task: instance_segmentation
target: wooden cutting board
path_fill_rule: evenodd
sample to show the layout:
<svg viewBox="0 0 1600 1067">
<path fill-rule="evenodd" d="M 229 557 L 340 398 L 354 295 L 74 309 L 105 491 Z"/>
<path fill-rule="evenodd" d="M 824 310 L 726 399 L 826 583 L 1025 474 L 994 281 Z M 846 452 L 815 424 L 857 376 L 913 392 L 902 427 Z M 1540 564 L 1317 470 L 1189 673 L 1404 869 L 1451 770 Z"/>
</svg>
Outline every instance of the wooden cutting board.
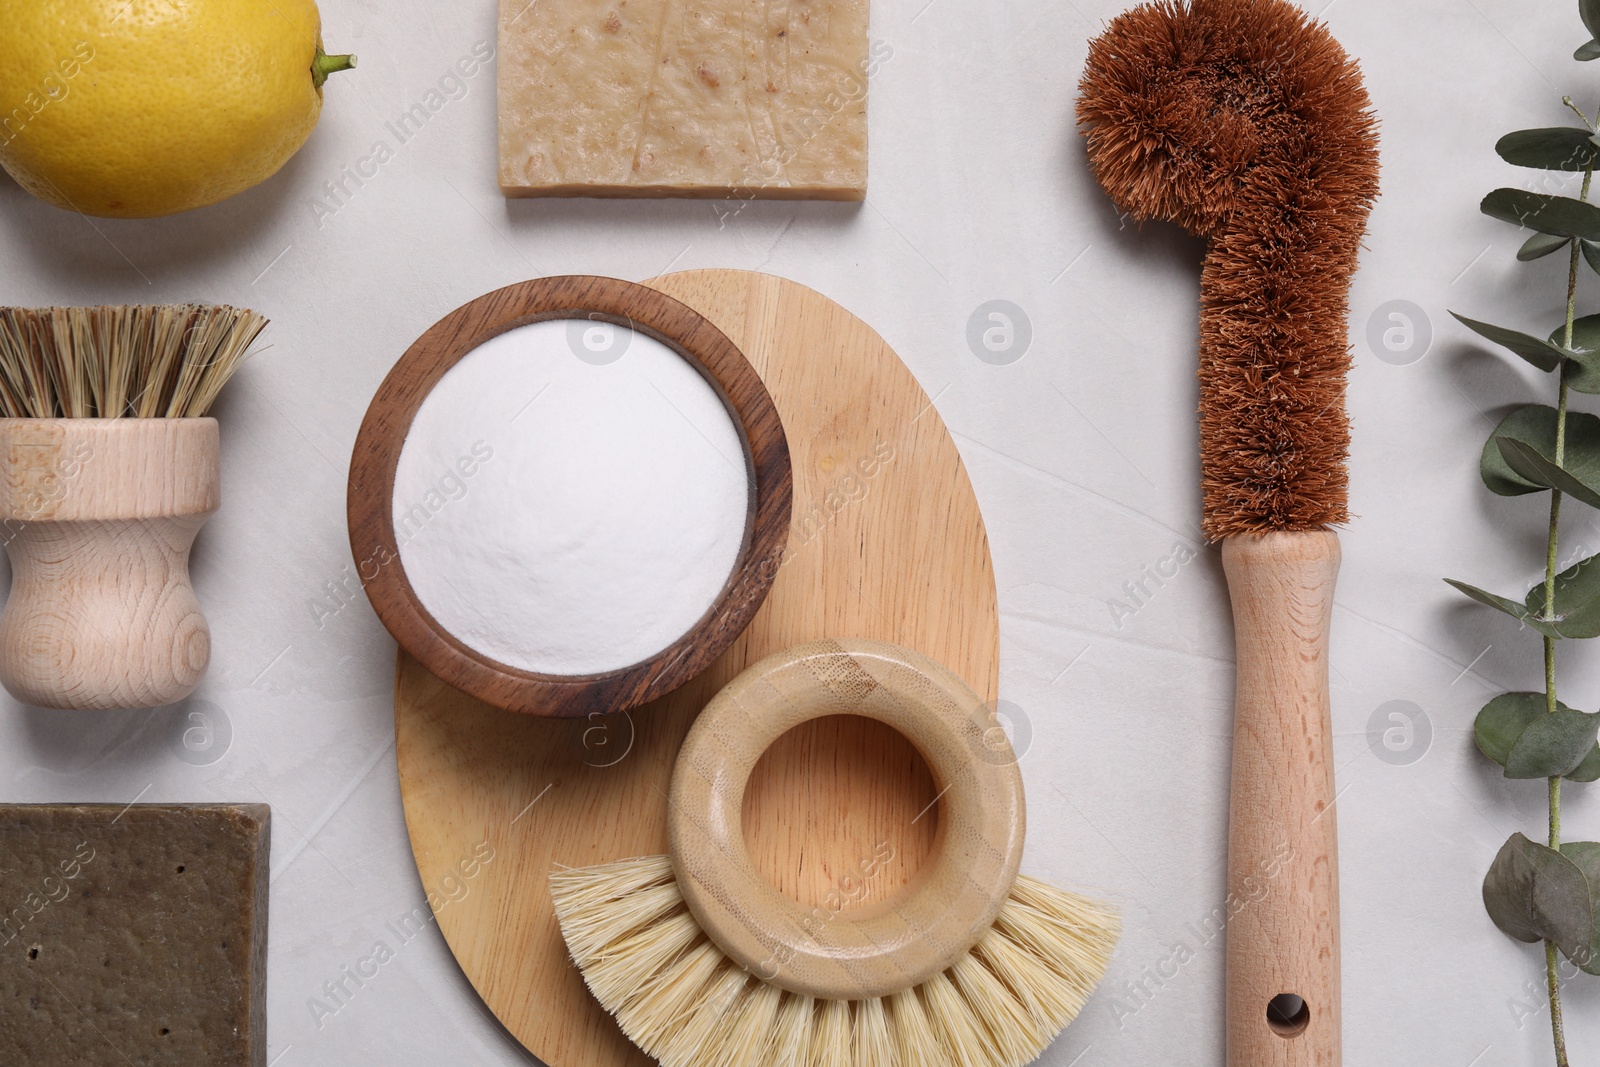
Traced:
<svg viewBox="0 0 1600 1067">
<path fill-rule="evenodd" d="M 666 851 L 665 798 L 675 754 L 695 715 L 718 689 L 751 662 L 791 645 L 824 637 L 862 637 L 893 641 L 944 663 L 991 703 L 998 687 L 998 616 L 993 572 L 982 520 L 960 456 L 932 403 L 903 363 L 874 331 L 839 305 L 800 284 L 748 271 L 707 270 L 671 274 L 645 283 L 699 310 L 738 344 L 764 381 L 784 422 L 794 470 L 793 516 L 788 553 L 767 601 L 744 634 L 704 675 L 667 697 L 622 715 L 563 721 L 520 716 L 489 707 L 443 684 L 402 653 L 397 666 L 395 704 L 399 774 L 408 829 L 421 880 L 445 938 L 478 994 L 513 1035 L 550 1067 L 610 1067 L 649 1063 L 592 1000 L 565 952 L 551 909 L 546 877 L 555 865 L 578 866 Z M 933 847 L 938 815 L 931 776 L 909 743 L 879 724 L 842 716 L 813 722 L 783 737 L 757 765 L 744 813 L 751 852 L 770 879 L 799 900 L 836 911 L 864 906 L 889 898 L 909 880 Z"/>
</svg>

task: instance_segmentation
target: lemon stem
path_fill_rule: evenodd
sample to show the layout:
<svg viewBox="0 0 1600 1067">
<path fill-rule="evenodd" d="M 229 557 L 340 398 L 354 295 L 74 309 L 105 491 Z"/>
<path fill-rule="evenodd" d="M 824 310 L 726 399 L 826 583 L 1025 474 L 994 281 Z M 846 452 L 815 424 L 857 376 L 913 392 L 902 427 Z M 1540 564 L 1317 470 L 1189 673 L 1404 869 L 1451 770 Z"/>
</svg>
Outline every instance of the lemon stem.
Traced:
<svg viewBox="0 0 1600 1067">
<path fill-rule="evenodd" d="M 329 74 L 353 68 L 357 65 L 357 57 L 352 54 L 328 55 L 319 46 L 311 68 L 314 87 L 321 88 Z"/>
</svg>

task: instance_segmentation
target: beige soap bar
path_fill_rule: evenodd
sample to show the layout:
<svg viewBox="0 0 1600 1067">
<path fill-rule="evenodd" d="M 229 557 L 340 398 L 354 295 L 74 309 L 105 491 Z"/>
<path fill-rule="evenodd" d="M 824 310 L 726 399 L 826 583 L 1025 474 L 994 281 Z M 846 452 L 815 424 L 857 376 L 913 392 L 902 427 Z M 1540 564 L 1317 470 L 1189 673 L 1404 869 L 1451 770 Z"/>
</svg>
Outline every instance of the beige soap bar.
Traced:
<svg viewBox="0 0 1600 1067">
<path fill-rule="evenodd" d="M 500 0 L 498 65 L 500 186 L 507 196 L 704 196 L 861 200 L 865 194 L 867 170 L 866 97 L 874 62 L 868 52 L 868 0 Z"/>
</svg>

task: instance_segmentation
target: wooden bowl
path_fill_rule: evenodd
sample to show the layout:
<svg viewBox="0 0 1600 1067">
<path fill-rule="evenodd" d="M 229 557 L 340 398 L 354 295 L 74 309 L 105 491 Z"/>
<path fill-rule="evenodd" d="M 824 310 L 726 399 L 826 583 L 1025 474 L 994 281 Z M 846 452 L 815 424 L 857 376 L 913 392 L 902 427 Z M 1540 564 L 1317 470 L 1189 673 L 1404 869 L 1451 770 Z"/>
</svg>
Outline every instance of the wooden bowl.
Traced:
<svg viewBox="0 0 1600 1067">
<path fill-rule="evenodd" d="M 348 495 L 348 524 L 357 569 L 374 610 L 401 647 L 439 679 L 485 702 L 510 711 L 550 717 L 572 717 L 629 709 L 670 692 L 708 667 L 747 626 L 772 586 L 786 546 L 792 499 L 791 459 L 779 416 L 761 380 L 739 349 L 712 323 L 687 306 L 655 290 L 622 280 L 589 276 L 559 276 L 518 283 L 481 296 L 450 313 L 421 336 L 396 363 L 376 393 L 361 426 L 352 456 Z M 734 568 L 716 601 L 698 623 L 671 645 L 645 661 L 604 673 L 566 676 L 536 673 L 499 662 L 473 649 L 442 627 L 422 605 L 402 567 L 393 520 L 393 493 L 399 457 L 412 421 L 430 391 L 457 362 L 488 340 L 511 329 L 547 319 L 588 319 L 624 326 L 664 343 L 697 369 L 723 400 L 741 436 L 752 486 L 743 541 Z"/>
</svg>

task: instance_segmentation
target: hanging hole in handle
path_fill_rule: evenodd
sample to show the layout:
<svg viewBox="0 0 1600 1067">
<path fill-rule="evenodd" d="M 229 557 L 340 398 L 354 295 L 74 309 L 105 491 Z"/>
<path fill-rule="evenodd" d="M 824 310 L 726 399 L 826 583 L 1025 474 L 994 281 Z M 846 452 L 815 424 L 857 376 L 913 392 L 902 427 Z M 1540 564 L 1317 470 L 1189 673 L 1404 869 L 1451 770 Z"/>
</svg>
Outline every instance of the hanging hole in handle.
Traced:
<svg viewBox="0 0 1600 1067">
<path fill-rule="evenodd" d="M 1304 1032 L 1310 1021 L 1310 1008 L 1303 998 L 1293 993 L 1280 993 L 1272 998 L 1268 1003 L 1266 1011 L 1266 1021 L 1272 1031 L 1282 1037 L 1289 1038 L 1295 1037 Z"/>
</svg>

